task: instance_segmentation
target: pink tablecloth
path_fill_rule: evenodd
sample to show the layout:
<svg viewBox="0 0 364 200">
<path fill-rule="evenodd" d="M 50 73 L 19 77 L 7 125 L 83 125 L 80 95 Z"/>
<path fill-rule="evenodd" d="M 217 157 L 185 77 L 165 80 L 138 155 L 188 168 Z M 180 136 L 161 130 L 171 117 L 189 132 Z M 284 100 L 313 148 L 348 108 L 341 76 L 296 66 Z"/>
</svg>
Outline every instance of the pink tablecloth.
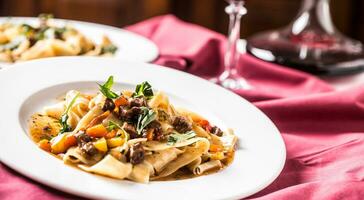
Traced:
<svg viewBox="0 0 364 200">
<path fill-rule="evenodd" d="M 364 88 L 360 87 L 352 88 L 342 91 L 336 91 L 327 83 L 307 74 L 264 62 L 244 54 L 240 60 L 239 71 L 255 89 L 248 91 L 234 91 L 255 104 L 272 119 L 281 131 L 287 147 L 287 159 L 285 167 L 280 176 L 268 187 L 250 198 L 266 199 L 364 199 Z M 204 77 L 218 76 L 222 69 L 222 55 L 224 48 L 225 40 L 224 36 L 192 24 L 185 23 L 172 16 L 161 16 L 127 27 L 132 31 L 148 37 L 159 46 L 161 56 L 154 62 L 167 66 L 192 73 Z M 0 170 L 0 199 L 54 199 L 71 197 L 36 183 L 1 165 Z"/>
</svg>

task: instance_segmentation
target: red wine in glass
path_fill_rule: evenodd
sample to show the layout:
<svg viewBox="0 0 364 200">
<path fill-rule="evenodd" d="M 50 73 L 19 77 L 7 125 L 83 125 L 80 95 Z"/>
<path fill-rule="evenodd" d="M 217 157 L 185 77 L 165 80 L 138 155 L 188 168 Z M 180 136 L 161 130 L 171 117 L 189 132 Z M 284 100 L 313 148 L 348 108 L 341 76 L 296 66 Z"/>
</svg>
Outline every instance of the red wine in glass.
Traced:
<svg viewBox="0 0 364 200">
<path fill-rule="evenodd" d="M 329 76 L 351 74 L 361 72 L 364 68 L 364 48 L 362 44 L 343 35 L 338 31 L 333 24 L 330 13 L 329 0 L 304 0 L 300 12 L 296 18 L 289 26 L 279 30 L 270 31 L 258 34 L 248 39 L 247 49 L 248 53 L 266 61 L 273 62 L 301 70 L 318 75 Z"/>
</svg>

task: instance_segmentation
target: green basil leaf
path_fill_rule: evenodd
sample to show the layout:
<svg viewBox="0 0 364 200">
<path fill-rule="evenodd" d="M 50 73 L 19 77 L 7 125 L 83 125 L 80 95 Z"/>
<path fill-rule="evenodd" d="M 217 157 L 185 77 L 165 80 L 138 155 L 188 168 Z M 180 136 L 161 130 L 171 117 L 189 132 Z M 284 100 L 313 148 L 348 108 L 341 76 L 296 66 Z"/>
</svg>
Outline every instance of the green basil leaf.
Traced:
<svg viewBox="0 0 364 200">
<path fill-rule="evenodd" d="M 102 54 L 108 53 L 115 54 L 118 48 L 114 45 L 112 44 L 102 47 L 101 51 L 101 55 Z"/>
<path fill-rule="evenodd" d="M 156 112 L 155 112 L 151 109 L 149 109 L 145 107 L 141 107 L 141 108 L 143 111 L 144 112 L 140 115 L 139 115 L 136 127 L 137 129 L 137 133 L 140 135 L 143 129 L 153 121 L 156 120 L 157 117 Z"/>
<path fill-rule="evenodd" d="M 119 97 L 120 96 L 111 90 L 111 89 L 114 83 L 113 76 L 110 76 L 106 82 L 102 85 L 98 84 L 99 85 L 99 89 L 102 94 L 106 97 L 111 99 L 115 99 Z"/>
<path fill-rule="evenodd" d="M 143 96 L 147 98 L 148 99 L 149 99 L 154 96 L 153 89 L 152 91 L 152 86 L 146 81 L 145 81 L 142 83 L 137 85 L 135 91 L 132 96 L 134 97 L 138 97 Z"/>
<path fill-rule="evenodd" d="M 80 94 L 78 93 L 71 101 L 68 106 L 67 106 L 65 111 L 62 115 L 60 121 L 59 119 L 59 123 L 60 123 L 62 128 L 61 129 L 59 134 L 63 134 L 63 133 L 71 131 L 71 126 L 67 124 L 67 121 L 69 117 L 68 114 L 69 111 L 75 102 L 77 98 L 78 98 Z"/>
<path fill-rule="evenodd" d="M 191 130 L 192 131 L 185 132 L 187 133 L 182 134 L 175 132 L 173 134 L 169 135 L 167 141 L 167 145 L 174 145 L 175 143 L 179 143 L 193 138 L 197 135 L 196 134 L 195 132 Z"/>
</svg>

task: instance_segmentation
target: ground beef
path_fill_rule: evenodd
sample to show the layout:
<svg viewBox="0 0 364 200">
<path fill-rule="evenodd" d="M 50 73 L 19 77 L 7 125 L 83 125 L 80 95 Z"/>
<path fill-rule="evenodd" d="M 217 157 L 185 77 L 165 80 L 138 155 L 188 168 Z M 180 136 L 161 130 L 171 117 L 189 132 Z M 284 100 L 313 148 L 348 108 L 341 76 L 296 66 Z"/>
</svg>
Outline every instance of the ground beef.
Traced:
<svg viewBox="0 0 364 200">
<path fill-rule="evenodd" d="M 113 111 L 115 108 L 115 104 L 112 99 L 108 98 L 105 100 L 105 102 L 103 106 L 102 110 L 105 112 L 109 110 L 109 111 Z"/>
<path fill-rule="evenodd" d="M 82 153 L 83 153 L 89 156 L 92 156 L 98 153 L 98 151 L 95 146 L 94 146 L 92 142 L 86 142 L 88 143 L 84 143 L 81 147 L 81 149 Z"/>
<path fill-rule="evenodd" d="M 130 100 L 130 107 L 139 107 L 146 106 L 147 104 L 144 98 L 142 97 L 137 97 L 139 98 L 134 98 Z"/>
<path fill-rule="evenodd" d="M 151 122 L 147 127 L 147 128 L 151 128 L 154 129 L 153 134 L 153 140 L 158 141 L 160 141 L 164 139 L 164 137 L 161 125 L 158 121 L 154 120 L 156 121 Z"/>
<path fill-rule="evenodd" d="M 132 139 L 133 139 L 141 137 L 141 136 L 138 135 L 135 127 L 133 124 L 126 123 L 123 128 L 124 128 L 124 129 L 129 135 L 131 140 Z"/>
<path fill-rule="evenodd" d="M 98 151 L 95 147 L 92 142 L 92 138 L 83 131 L 79 131 L 75 134 L 78 146 L 81 150 L 82 154 L 86 156 L 92 156 L 98 153 Z"/>
<path fill-rule="evenodd" d="M 83 131 L 81 130 L 79 131 L 75 134 L 75 136 L 77 140 L 78 145 L 81 146 L 85 143 L 93 141 L 92 140 L 92 138 Z"/>
<path fill-rule="evenodd" d="M 142 144 L 140 143 L 136 143 L 130 148 L 129 155 L 130 163 L 134 165 L 138 164 L 142 162 L 143 162 L 145 156 L 145 152 Z"/>
<path fill-rule="evenodd" d="M 219 128 L 217 126 L 213 126 L 211 129 L 211 133 L 216 135 L 220 137 L 223 135 L 223 131 Z"/>
<path fill-rule="evenodd" d="M 138 116 L 143 112 L 141 108 L 139 107 L 132 107 L 132 108 L 128 110 L 124 108 L 120 107 L 119 108 L 119 112 L 118 116 L 120 120 L 130 122 L 136 122 L 138 120 Z"/>
<path fill-rule="evenodd" d="M 178 116 L 174 118 L 172 124 L 173 125 L 175 130 L 181 133 L 184 133 L 188 131 L 192 130 L 192 125 L 185 117 L 181 116 Z"/>
</svg>

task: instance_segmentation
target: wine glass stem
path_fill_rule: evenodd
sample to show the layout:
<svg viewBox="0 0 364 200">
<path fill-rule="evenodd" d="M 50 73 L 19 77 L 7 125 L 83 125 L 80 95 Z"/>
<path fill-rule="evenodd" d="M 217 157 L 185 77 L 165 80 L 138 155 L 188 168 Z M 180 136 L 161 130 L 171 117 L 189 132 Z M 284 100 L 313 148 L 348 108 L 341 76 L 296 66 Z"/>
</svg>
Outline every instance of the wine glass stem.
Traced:
<svg viewBox="0 0 364 200">
<path fill-rule="evenodd" d="M 226 13 L 229 14 L 229 18 L 230 20 L 229 24 L 228 41 L 224 59 L 225 73 L 223 73 L 221 79 L 224 79 L 231 76 L 235 76 L 237 72 L 236 66 L 239 58 L 239 54 L 237 51 L 237 44 L 240 38 L 240 28 L 241 20 L 242 16 L 246 14 L 247 10 L 244 6 L 244 1 L 232 1 L 234 0 L 230 1 L 230 5 L 225 9 Z"/>
</svg>

